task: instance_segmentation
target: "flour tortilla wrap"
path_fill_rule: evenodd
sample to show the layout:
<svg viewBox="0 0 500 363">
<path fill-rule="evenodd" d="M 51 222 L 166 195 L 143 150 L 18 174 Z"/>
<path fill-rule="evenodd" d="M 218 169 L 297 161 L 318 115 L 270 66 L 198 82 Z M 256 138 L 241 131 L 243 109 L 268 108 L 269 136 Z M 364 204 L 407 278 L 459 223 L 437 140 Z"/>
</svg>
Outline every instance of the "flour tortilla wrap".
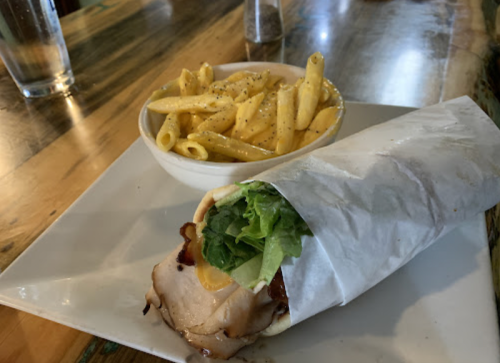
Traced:
<svg viewBox="0 0 500 363">
<path fill-rule="evenodd" d="M 258 337 L 275 335 L 290 327 L 290 315 L 281 302 L 272 298 L 266 286 L 258 293 L 242 288 L 235 281 L 217 291 L 207 291 L 201 284 L 195 272 L 195 267 L 183 264 L 179 258 L 185 245 L 181 244 L 162 262 L 154 267 L 152 275 L 153 285 L 146 296 L 147 306 L 144 313 L 148 312 L 150 304 L 154 306 L 161 314 L 166 324 L 181 334 L 187 341 L 204 355 L 214 358 L 228 359 L 244 346 L 253 343 Z M 239 189 L 235 184 L 207 192 L 197 208 L 191 224 L 186 224 L 182 233 L 190 239 L 188 246 L 200 236 L 200 228 L 196 229 L 194 225 L 203 226 L 203 219 L 207 211 L 216 202 Z"/>
<path fill-rule="evenodd" d="M 422 109 L 366 130 L 341 141 L 259 174 L 252 179 L 270 183 L 289 201 L 306 222 L 314 235 L 302 237 L 302 254 L 297 258 L 285 258 L 281 267 L 288 303 L 288 311 L 276 317 L 274 309 L 247 309 L 243 315 L 233 315 L 221 322 L 225 327 L 256 320 L 260 330 L 239 327 L 246 335 L 230 335 L 206 328 L 219 307 L 233 306 L 232 293 L 242 288 L 233 284 L 214 294 L 202 289 L 191 267 L 184 267 L 182 284 L 173 277 L 176 269 L 175 252 L 154 269 L 154 286 L 148 295 L 148 301 L 160 309 L 166 321 L 172 326 L 172 311 L 183 314 L 174 325 L 190 343 L 201 349 L 209 345 L 217 357 L 228 357 L 263 334 L 276 334 L 330 307 L 344 305 L 375 285 L 458 225 L 500 202 L 500 131 L 471 99 L 464 97 Z M 234 185 L 207 192 L 194 215 L 194 221 L 199 222 L 213 203 L 236 190 Z M 257 294 L 245 294 L 236 304 L 264 294 L 266 287 Z M 206 302 L 216 300 L 215 308 Z M 196 328 L 202 322 L 204 330 Z M 185 296 L 197 298 L 192 301 Z"/>
<path fill-rule="evenodd" d="M 228 185 L 207 192 L 198 206 L 195 212 L 193 219 L 193 223 L 199 223 L 203 221 L 205 214 L 212 205 L 216 202 L 236 192 L 239 188 L 235 185 Z M 290 313 L 287 310 L 286 312 L 273 321 L 267 328 L 260 333 L 261 336 L 272 336 L 280 333 L 291 327 Z"/>
<path fill-rule="evenodd" d="M 239 188 L 235 184 L 217 188 L 207 192 L 197 208 L 194 215 L 193 220 L 194 223 L 198 223 L 202 222 L 206 212 L 216 202 L 236 192 Z M 291 327 L 291 324 L 289 311 L 286 312 L 273 321 L 267 328 L 260 333 L 261 336 L 272 336 L 280 333 Z"/>
</svg>

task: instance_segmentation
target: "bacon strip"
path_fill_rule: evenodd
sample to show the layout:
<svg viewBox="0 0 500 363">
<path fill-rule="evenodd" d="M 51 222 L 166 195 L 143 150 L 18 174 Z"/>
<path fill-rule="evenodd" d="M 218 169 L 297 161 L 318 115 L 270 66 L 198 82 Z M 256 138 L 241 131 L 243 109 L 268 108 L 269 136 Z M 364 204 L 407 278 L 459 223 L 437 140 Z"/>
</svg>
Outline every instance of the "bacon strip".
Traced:
<svg viewBox="0 0 500 363">
<path fill-rule="evenodd" d="M 271 298 L 272 299 L 281 303 L 288 309 L 288 298 L 287 296 L 283 278 L 281 268 L 279 268 L 275 276 L 271 282 L 268 289 L 268 293 Z"/>
<path fill-rule="evenodd" d="M 189 248 L 190 243 L 191 239 L 187 236 L 186 231 L 188 227 L 192 227 L 196 230 L 196 224 L 191 222 L 186 222 L 180 229 L 180 235 L 184 238 L 184 242 L 183 246 L 176 259 L 178 263 L 188 266 L 194 266 L 195 264 L 194 256 L 193 255 Z"/>
</svg>

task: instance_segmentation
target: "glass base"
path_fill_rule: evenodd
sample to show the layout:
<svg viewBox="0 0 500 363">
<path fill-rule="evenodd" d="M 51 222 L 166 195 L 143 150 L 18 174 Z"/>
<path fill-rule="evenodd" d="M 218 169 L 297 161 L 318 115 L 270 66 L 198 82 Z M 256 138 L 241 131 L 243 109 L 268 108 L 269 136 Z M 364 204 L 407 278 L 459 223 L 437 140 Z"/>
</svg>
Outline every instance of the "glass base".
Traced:
<svg viewBox="0 0 500 363">
<path fill-rule="evenodd" d="M 257 44 L 264 44 L 274 42 L 282 39 L 284 35 L 282 34 L 280 34 L 273 37 L 267 36 L 259 36 L 252 38 L 250 36 L 246 36 L 246 39 L 251 42 Z"/>
<path fill-rule="evenodd" d="M 25 97 L 30 98 L 34 98 L 47 96 L 58 93 L 64 92 L 64 93 L 68 92 L 69 87 L 74 83 L 74 77 L 71 69 L 64 74 L 60 76 L 54 80 L 46 81 L 41 81 L 23 85 L 19 84 L 18 86 L 21 92 Z"/>
</svg>

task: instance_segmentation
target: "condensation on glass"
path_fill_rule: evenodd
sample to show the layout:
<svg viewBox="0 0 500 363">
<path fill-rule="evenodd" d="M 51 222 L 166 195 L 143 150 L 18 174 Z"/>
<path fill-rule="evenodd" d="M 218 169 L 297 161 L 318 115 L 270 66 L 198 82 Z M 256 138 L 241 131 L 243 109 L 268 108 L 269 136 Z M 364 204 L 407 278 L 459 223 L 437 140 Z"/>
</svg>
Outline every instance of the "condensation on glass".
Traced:
<svg viewBox="0 0 500 363">
<path fill-rule="evenodd" d="M 4 63 L 21 92 L 27 97 L 40 97 L 59 92 L 67 92 L 74 81 L 68 54 L 55 7 L 52 0 L 0 0 L 0 55 Z"/>
<path fill-rule="evenodd" d="M 284 28 L 280 0 L 245 0 L 244 22 L 245 28 L 245 36 L 249 41 L 257 43 L 264 43 L 278 40 L 282 38 L 284 34 Z"/>
</svg>

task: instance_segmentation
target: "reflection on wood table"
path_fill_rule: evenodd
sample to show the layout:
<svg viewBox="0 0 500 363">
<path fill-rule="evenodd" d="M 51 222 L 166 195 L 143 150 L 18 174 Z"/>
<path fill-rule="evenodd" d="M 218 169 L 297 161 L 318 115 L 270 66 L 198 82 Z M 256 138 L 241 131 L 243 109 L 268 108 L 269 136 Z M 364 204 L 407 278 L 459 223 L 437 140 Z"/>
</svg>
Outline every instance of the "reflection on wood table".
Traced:
<svg viewBox="0 0 500 363">
<path fill-rule="evenodd" d="M 178 74 L 182 68 L 197 69 L 203 61 L 213 64 L 265 60 L 304 66 L 308 55 L 320 50 L 326 57 L 325 75 L 337 85 L 347 100 L 416 107 L 424 106 L 468 93 L 499 122 L 497 36 L 498 4 L 493 0 L 424 1 L 282 0 L 287 36 L 281 41 L 264 45 L 246 43 L 243 32 L 243 8 L 241 0 L 171 0 L 105 0 L 97 4 L 84 8 L 61 19 L 76 81 L 71 96 L 29 100 L 23 99 L 4 67 L 0 66 L 0 266 L 3 271 L 23 251 L 138 137 L 137 119 L 140 108 L 151 92 Z M 4 328 L 0 331 L 0 362 L 156 362 L 160 359 L 9 308 L 0 307 L 0 319 Z"/>
</svg>

